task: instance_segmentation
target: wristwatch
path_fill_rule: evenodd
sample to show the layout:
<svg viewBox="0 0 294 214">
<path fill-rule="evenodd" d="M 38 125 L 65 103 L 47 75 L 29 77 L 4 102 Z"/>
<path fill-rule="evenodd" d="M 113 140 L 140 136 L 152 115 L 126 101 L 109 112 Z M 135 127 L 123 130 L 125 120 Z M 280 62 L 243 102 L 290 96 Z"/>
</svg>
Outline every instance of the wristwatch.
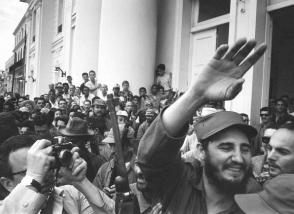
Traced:
<svg viewBox="0 0 294 214">
<path fill-rule="evenodd" d="M 42 185 L 37 181 L 31 177 L 26 175 L 22 180 L 21 183 L 22 184 L 27 187 L 32 187 L 38 192 L 36 193 L 40 193 L 42 188 Z"/>
</svg>

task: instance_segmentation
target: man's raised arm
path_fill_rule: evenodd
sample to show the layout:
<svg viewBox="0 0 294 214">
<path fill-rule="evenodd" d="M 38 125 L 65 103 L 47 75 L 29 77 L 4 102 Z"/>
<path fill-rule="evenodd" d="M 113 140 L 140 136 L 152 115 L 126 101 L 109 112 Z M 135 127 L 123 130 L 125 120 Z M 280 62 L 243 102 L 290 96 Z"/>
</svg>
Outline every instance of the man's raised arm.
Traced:
<svg viewBox="0 0 294 214">
<path fill-rule="evenodd" d="M 237 94 L 241 91 L 244 80 L 242 78 L 247 71 L 253 66 L 264 53 L 267 47 L 263 44 L 256 48 L 255 52 L 249 55 L 256 45 L 256 41 L 252 40 L 240 39 L 229 49 L 228 45 L 223 45 L 218 48 L 214 56 L 201 72 L 200 72 L 195 80 L 191 84 L 186 93 L 167 109 L 163 112 L 162 121 L 167 132 L 173 136 L 177 136 L 183 128 L 183 127 L 197 109 L 208 101 L 221 101 L 230 100 L 237 96 Z"/>
</svg>

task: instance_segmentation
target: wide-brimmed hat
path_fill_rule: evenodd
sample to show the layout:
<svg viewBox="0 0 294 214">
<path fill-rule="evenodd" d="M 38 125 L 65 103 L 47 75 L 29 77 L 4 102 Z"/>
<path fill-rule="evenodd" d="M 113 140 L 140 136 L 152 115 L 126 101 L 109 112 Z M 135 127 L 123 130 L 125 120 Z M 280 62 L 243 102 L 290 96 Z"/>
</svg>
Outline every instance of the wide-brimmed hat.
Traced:
<svg viewBox="0 0 294 214">
<path fill-rule="evenodd" d="M 268 214 L 294 214 L 294 174 L 282 174 L 268 181 L 264 186 L 264 190 L 258 193 L 250 194 L 241 194 L 235 196 L 235 200 L 241 209 L 247 214 L 257 214 L 261 213 Z"/>
<path fill-rule="evenodd" d="M 94 131 L 89 129 L 88 130 L 88 126 L 87 121 L 84 120 L 76 117 L 73 117 L 68 123 L 66 127 L 59 130 L 60 133 L 64 136 L 70 136 L 68 137 L 77 136 L 90 136 L 94 135 Z"/>
<path fill-rule="evenodd" d="M 201 118 L 196 124 L 195 127 L 196 134 L 199 141 L 202 141 L 228 128 L 232 127 L 236 127 L 243 131 L 249 138 L 255 137 L 257 133 L 256 129 L 251 126 L 246 124 L 243 120 L 241 115 L 235 112 L 229 111 L 220 111 L 222 112 L 213 113 Z"/>
</svg>

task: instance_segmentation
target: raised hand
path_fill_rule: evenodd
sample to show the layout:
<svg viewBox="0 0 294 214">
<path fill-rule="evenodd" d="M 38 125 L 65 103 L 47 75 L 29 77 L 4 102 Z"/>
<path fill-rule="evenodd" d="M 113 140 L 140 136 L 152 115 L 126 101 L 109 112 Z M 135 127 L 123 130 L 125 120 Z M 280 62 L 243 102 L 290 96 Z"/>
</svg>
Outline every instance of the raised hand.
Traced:
<svg viewBox="0 0 294 214">
<path fill-rule="evenodd" d="M 58 183 L 59 185 L 72 184 L 83 181 L 86 177 L 87 168 L 87 164 L 79 155 L 78 150 L 80 150 L 76 147 L 74 147 L 71 151 L 73 155 L 72 156 L 72 161 L 69 167 L 61 167 L 59 171 L 60 178 L 58 179 Z"/>
<path fill-rule="evenodd" d="M 162 204 L 161 203 L 157 203 L 152 209 L 150 213 L 153 214 L 162 214 Z"/>
<path fill-rule="evenodd" d="M 228 45 L 223 45 L 219 47 L 216 51 L 215 55 L 210 61 L 207 65 L 199 74 L 195 80 L 192 84 L 190 89 L 195 91 L 199 94 L 206 100 L 214 101 L 221 100 L 228 100 L 232 99 L 241 91 L 244 80 L 242 78 L 247 71 L 253 66 L 264 53 L 267 47 L 263 44 L 256 48 L 255 52 L 253 54 L 249 55 L 256 45 L 256 41 L 252 40 L 240 39 L 229 49 Z"/>
<path fill-rule="evenodd" d="M 26 174 L 32 177 L 37 181 L 42 184 L 44 183 L 45 177 L 48 173 L 55 161 L 55 159 L 52 155 L 52 149 L 51 142 L 48 140 L 37 140 L 32 146 L 29 150 L 28 152 L 27 159 L 27 170 Z"/>
</svg>

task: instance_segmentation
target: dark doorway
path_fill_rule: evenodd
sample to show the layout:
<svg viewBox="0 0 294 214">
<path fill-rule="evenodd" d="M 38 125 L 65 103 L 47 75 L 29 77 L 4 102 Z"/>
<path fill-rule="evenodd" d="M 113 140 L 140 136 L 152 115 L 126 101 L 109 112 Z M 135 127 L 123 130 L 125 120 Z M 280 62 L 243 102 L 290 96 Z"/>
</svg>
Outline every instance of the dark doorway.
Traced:
<svg viewBox="0 0 294 214">
<path fill-rule="evenodd" d="M 287 95 L 291 98 L 294 98 L 294 7 L 286 7 L 288 8 L 281 9 L 272 13 L 273 25 L 272 48 L 271 65 L 270 88 L 270 98 L 278 98 L 283 95 Z"/>
</svg>

